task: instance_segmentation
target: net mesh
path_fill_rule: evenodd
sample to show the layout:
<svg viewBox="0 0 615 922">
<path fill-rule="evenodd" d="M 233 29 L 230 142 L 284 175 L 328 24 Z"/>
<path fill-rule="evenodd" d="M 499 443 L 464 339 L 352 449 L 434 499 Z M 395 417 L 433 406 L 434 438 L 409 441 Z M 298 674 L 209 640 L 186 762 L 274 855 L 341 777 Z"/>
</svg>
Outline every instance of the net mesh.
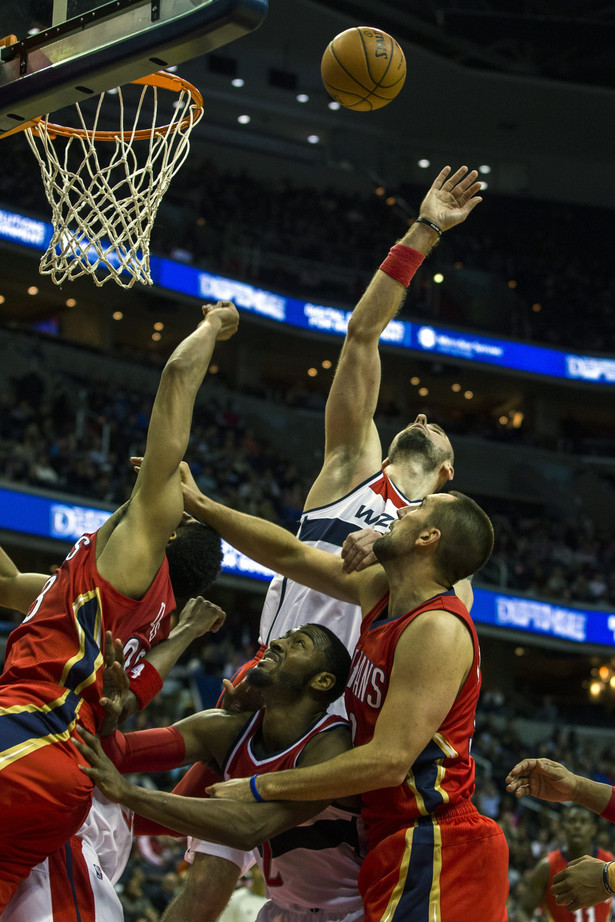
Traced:
<svg viewBox="0 0 615 922">
<path fill-rule="evenodd" d="M 77 129 L 67 129 L 51 124 L 47 115 L 25 133 L 40 166 L 46 195 L 52 210 L 53 236 L 40 264 L 41 274 L 50 276 L 55 285 L 89 274 L 99 287 L 112 279 L 122 287 L 131 288 L 136 281 L 151 286 L 150 261 L 150 236 L 160 203 L 171 181 L 187 158 L 191 130 L 201 117 L 202 109 L 192 96 L 193 86 L 170 75 L 156 75 L 179 81 L 179 96 L 175 93 L 171 120 L 163 127 L 156 127 L 161 94 L 176 84 L 139 86 L 136 105 L 127 105 L 124 87 L 111 94 L 100 94 L 89 128 L 81 104 L 76 104 Z M 107 132 L 99 128 L 106 95 L 119 109 L 120 127 Z M 141 127 L 146 117 L 151 127 Z"/>
</svg>

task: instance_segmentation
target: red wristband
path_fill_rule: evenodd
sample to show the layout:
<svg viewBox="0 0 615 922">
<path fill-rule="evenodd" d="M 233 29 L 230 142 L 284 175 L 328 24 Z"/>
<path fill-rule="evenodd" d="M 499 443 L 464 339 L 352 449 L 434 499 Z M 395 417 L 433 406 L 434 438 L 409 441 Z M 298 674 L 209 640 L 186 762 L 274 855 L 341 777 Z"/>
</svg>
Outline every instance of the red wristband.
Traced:
<svg viewBox="0 0 615 922">
<path fill-rule="evenodd" d="M 146 660 L 143 660 L 131 669 L 127 670 L 130 683 L 130 689 L 135 695 L 139 703 L 139 710 L 143 710 L 161 690 L 163 686 L 163 681 L 160 675 L 154 666 Z"/>
<path fill-rule="evenodd" d="M 183 765 L 185 757 L 185 743 L 181 734 L 175 727 L 159 728 L 123 734 L 118 731 L 111 735 L 101 738 L 102 748 L 121 773 L 168 771 Z"/>
<path fill-rule="evenodd" d="M 392 278 L 401 283 L 404 287 L 408 287 L 415 273 L 425 259 L 425 255 L 413 249 L 402 244 L 396 244 L 390 250 L 388 255 L 379 268 Z"/>
<path fill-rule="evenodd" d="M 615 787 L 613 787 L 610 799 L 607 805 L 604 810 L 600 815 L 612 823 L 615 823 Z"/>
</svg>

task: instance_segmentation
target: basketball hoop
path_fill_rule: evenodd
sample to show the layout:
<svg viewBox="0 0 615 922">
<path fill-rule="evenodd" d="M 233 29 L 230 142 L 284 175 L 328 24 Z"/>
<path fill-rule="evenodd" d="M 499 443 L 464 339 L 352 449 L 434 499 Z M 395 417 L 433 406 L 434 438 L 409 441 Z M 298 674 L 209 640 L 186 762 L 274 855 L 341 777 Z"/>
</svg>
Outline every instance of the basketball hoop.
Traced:
<svg viewBox="0 0 615 922">
<path fill-rule="evenodd" d="M 52 209 L 53 236 L 40 264 L 40 272 L 58 284 L 90 274 L 99 287 L 112 278 L 123 288 L 131 288 L 136 280 L 151 286 L 149 241 L 152 228 L 160 203 L 173 177 L 182 166 L 188 154 L 190 133 L 202 116 L 203 97 L 193 85 L 176 75 L 161 71 L 132 82 L 143 87 L 137 97 L 135 114 L 129 114 L 122 87 L 115 93 L 102 93 L 97 101 L 91 127 L 87 126 L 80 102 L 75 104 L 79 127 L 70 127 L 51 123 L 48 116 L 36 120 L 25 132 L 40 166 L 46 195 Z M 179 93 L 172 116 L 166 125 L 157 126 L 160 89 Z M 110 97 L 119 107 L 119 128 L 108 130 L 100 128 L 105 97 Z M 150 127 L 142 127 L 146 102 L 154 110 Z M 99 269 L 105 269 L 105 275 L 96 274 Z"/>
</svg>

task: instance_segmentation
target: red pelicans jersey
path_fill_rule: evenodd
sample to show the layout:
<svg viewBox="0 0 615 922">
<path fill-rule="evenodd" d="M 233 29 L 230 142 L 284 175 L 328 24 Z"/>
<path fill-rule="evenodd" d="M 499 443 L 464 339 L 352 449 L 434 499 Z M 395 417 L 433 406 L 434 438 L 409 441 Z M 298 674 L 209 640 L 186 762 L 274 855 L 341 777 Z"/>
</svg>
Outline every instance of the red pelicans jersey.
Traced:
<svg viewBox="0 0 615 922">
<path fill-rule="evenodd" d="M 76 543 L 57 572 L 48 580 L 23 621 L 10 635 L 7 647 L 4 670 L 0 679 L 0 697 L 13 697 L 16 704 L 31 702 L 30 719 L 23 728 L 24 739 L 10 741 L 19 748 L 18 759 L 30 752 L 25 737 L 37 738 L 36 717 L 45 715 L 45 725 L 39 734 L 52 743 L 55 723 L 60 734 L 70 723 L 82 700 L 90 706 L 80 709 L 79 718 L 88 729 L 96 730 L 104 713 L 98 703 L 102 693 L 103 654 L 102 649 L 106 629 L 124 642 L 129 666 L 135 667 L 151 645 L 167 637 L 170 630 L 170 614 L 175 607 L 166 557 L 146 594 L 139 601 L 126 597 L 99 575 L 96 565 L 96 533 L 82 536 Z M 4 745 L 0 769 L 12 761 Z"/>
<path fill-rule="evenodd" d="M 569 860 L 564 850 L 559 849 L 548 854 L 550 869 L 549 880 L 541 906 L 548 922 L 609 922 L 611 917 L 612 903 L 611 897 L 592 907 L 570 912 L 566 907 L 557 904 L 551 890 L 554 876 L 566 868 Z M 614 857 L 608 850 L 597 848 L 592 851 L 592 856 L 606 862 L 613 861 Z"/>
<path fill-rule="evenodd" d="M 266 883 L 268 897 L 280 908 L 300 912 L 326 910 L 337 913 L 348 913 L 362 908 L 362 901 L 358 891 L 358 877 L 363 849 L 360 819 L 356 813 L 330 805 L 323 811 L 305 823 L 265 842 L 258 849 L 257 861 Z M 254 752 L 254 739 L 260 729 L 264 714 L 262 709 L 251 717 L 228 754 L 224 768 L 224 780 L 295 767 L 306 744 L 317 734 L 348 723 L 337 715 L 326 715 L 315 722 L 305 734 L 285 751 L 261 758 Z"/>
<path fill-rule="evenodd" d="M 479 646 L 476 631 L 467 609 L 452 591 L 435 597 L 403 615 L 393 618 L 387 618 L 388 595 L 384 597 L 364 619 L 346 690 L 346 705 L 355 734 L 354 745 L 362 745 L 372 739 L 376 722 L 387 693 L 397 642 L 410 623 L 426 611 L 444 609 L 461 618 L 471 633 L 474 651 L 472 666 L 462 689 L 443 723 L 411 767 L 404 783 L 399 786 L 363 793 L 363 815 L 370 846 L 398 829 L 413 825 L 415 820 L 428 815 L 443 805 L 453 806 L 470 798 L 474 790 L 474 762 L 470 754 L 471 739 L 474 731 L 475 712 L 481 683 Z"/>
</svg>

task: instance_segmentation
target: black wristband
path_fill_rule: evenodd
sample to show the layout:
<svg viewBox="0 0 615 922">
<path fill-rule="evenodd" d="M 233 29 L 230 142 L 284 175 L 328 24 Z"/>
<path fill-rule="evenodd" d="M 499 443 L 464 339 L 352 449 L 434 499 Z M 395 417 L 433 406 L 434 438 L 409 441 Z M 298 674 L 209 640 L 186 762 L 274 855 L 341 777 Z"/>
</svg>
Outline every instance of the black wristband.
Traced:
<svg viewBox="0 0 615 922">
<path fill-rule="evenodd" d="M 604 887 L 608 895 L 615 895 L 615 890 L 612 889 L 609 882 L 609 877 L 608 870 L 610 865 L 614 862 L 608 862 L 604 864 L 602 875 Z"/>
<path fill-rule="evenodd" d="M 442 229 L 436 224 L 429 219 L 425 217 L 420 216 L 416 219 L 416 223 L 421 223 L 425 224 L 435 231 L 440 238 L 442 235 Z"/>
</svg>

